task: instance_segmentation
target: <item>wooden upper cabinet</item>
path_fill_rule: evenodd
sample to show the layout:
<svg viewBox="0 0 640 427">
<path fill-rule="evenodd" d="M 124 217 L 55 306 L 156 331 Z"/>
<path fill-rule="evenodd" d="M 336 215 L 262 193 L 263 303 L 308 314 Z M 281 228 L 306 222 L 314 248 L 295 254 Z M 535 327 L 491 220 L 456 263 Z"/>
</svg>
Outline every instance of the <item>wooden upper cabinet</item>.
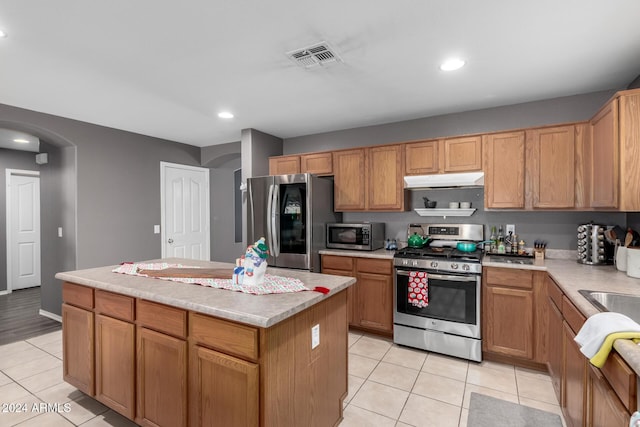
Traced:
<svg viewBox="0 0 640 427">
<path fill-rule="evenodd" d="M 333 173 L 332 152 L 323 152 L 321 153 L 313 153 L 300 155 L 300 173 L 308 173 L 320 175 L 332 175 Z"/>
<path fill-rule="evenodd" d="M 367 193 L 366 182 L 367 177 L 365 149 L 353 149 L 333 152 L 334 184 L 334 211 L 364 210 L 366 206 L 366 197 Z"/>
<path fill-rule="evenodd" d="M 601 109 L 591 120 L 592 157 L 591 166 L 591 195 L 590 206 L 596 208 L 617 208 L 619 199 L 619 191 L 618 178 L 619 174 L 618 129 L 618 99 L 615 98 Z"/>
<path fill-rule="evenodd" d="M 526 131 L 527 158 L 527 180 L 531 193 L 532 208 L 573 208 L 575 203 L 575 128 L 572 124 L 567 126 L 534 129 Z"/>
<path fill-rule="evenodd" d="M 588 208 L 590 201 L 591 177 L 591 157 L 592 153 L 591 146 L 591 130 L 588 122 L 575 124 L 575 180 L 575 209 Z"/>
<path fill-rule="evenodd" d="M 414 175 L 472 171 L 482 170 L 482 136 L 468 136 L 436 140 L 418 141 L 405 144 L 405 175 Z"/>
<path fill-rule="evenodd" d="M 369 184 L 368 185 L 368 210 L 383 210 L 387 211 L 404 209 L 404 193 L 403 178 L 404 174 L 403 155 L 403 147 L 400 145 L 386 145 L 384 146 L 368 148 L 368 168 L 367 166 Z"/>
<path fill-rule="evenodd" d="M 439 140 L 431 140 L 429 141 L 424 141 L 408 143 L 404 144 L 405 160 L 405 171 L 406 175 L 436 174 L 440 172 L 439 157 Z"/>
<path fill-rule="evenodd" d="M 485 174 L 485 208 L 524 208 L 525 204 L 524 190 L 525 168 L 525 131 L 513 132 L 484 135 L 483 140 L 483 167 Z"/>
<path fill-rule="evenodd" d="M 269 158 L 269 175 L 296 174 L 301 172 L 300 157 L 301 156 L 295 155 L 291 156 L 277 156 Z"/>
<path fill-rule="evenodd" d="M 444 139 L 443 146 L 444 172 L 456 172 L 477 171 L 482 169 L 482 136 L 470 136 L 466 137 Z"/>
<path fill-rule="evenodd" d="M 640 91 L 633 91 L 635 92 L 623 95 L 619 98 L 620 116 L 620 135 L 620 183 L 621 187 L 619 208 L 624 211 L 640 211 L 640 166 L 640 123 Z"/>
</svg>

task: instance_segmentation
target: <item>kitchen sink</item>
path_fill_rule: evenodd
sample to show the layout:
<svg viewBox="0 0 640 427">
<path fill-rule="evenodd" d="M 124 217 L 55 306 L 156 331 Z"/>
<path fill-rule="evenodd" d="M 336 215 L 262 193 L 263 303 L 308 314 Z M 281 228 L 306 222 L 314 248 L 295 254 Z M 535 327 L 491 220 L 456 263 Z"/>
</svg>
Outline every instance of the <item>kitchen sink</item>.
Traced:
<svg viewBox="0 0 640 427">
<path fill-rule="evenodd" d="M 507 256 L 497 256 L 492 254 L 490 257 L 490 262 L 495 262 L 512 264 L 529 265 L 534 265 L 534 258 L 522 258 Z"/>
<path fill-rule="evenodd" d="M 625 315 L 640 324 L 640 295 L 632 295 L 616 293 L 585 290 L 579 290 L 579 293 L 585 297 L 588 301 L 602 312 L 603 311 L 617 312 Z"/>
</svg>

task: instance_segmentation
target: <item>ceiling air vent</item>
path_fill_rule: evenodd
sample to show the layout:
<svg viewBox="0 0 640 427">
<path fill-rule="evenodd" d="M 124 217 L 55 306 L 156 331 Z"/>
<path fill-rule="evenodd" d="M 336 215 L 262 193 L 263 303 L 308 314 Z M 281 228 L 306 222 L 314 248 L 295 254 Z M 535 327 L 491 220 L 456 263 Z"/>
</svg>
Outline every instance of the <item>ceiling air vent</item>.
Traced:
<svg viewBox="0 0 640 427">
<path fill-rule="evenodd" d="M 330 46 L 327 42 L 322 41 L 313 45 L 291 51 L 286 53 L 289 58 L 298 65 L 305 68 L 312 68 L 321 65 L 327 65 L 336 62 L 341 62 L 342 60 L 336 52 Z"/>
</svg>

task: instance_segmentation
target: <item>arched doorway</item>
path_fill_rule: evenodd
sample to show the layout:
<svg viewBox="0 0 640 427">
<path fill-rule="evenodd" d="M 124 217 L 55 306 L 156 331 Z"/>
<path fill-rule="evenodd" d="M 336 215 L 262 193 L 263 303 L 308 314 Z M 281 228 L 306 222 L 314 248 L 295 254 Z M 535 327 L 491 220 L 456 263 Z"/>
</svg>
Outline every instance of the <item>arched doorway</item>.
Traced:
<svg viewBox="0 0 640 427">
<path fill-rule="evenodd" d="M 33 153 L 33 165 L 29 168 L 40 171 L 40 187 L 41 260 L 40 315 L 58 320 L 61 306 L 61 283 L 54 277 L 57 272 L 76 269 L 77 261 L 77 190 L 76 145 L 64 137 L 39 126 L 14 121 L 0 120 L 0 128 L 9 129 L 30 134 L 40 139 L 40 153 L 47 153 L 47 162 L 37 166 L 35 162 L 35 153 Z M 6 269 L 0 272 L 0 277 L 6 277 Z M 0 245 L 7 245 L 4 240 Z M 6 205 L 3 199 L 1 204 Z"/>
</svg>

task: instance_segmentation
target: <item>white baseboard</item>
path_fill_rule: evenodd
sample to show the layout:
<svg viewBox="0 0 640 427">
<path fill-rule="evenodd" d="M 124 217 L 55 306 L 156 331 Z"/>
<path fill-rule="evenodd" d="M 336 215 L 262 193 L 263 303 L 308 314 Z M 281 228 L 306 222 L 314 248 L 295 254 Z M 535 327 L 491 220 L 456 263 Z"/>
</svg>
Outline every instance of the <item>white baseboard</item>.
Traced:
<svg viewBox="0 0 640 427">
<path fill-rule="evenodd" d="M 39 314 L 43 316 L 59 322 L 62 323 L 62 319 L 61 316 L 47 311 L 40 309 L 39 312 Z"/>
<path fill-rule="evenodd" d="M 9 290 L 2 290 L 4 291 L 0 291 L 0 296 L 2 295 L 6 295 L 11 293 L 13 291 Z"/>
</svg>

